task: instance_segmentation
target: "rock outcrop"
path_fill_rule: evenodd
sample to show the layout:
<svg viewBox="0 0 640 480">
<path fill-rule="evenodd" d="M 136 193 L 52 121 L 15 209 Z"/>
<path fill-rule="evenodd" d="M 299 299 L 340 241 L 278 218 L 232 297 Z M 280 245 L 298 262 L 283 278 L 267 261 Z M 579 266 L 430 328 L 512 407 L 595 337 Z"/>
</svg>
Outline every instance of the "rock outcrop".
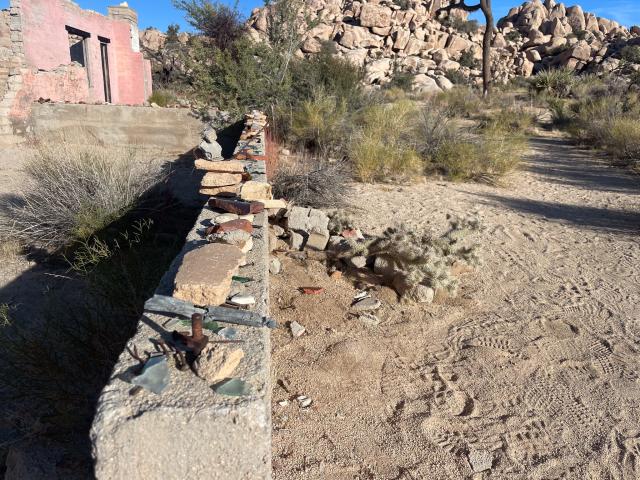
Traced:
<svg viewBox="0 0 640 480">
<path fill-rule="evenodd" d="M 336 54 L 365 69 L 365 81 L 372 85 L 386 84 L 398 72 L 415 75 L 414 86 L 417 90 L 433 92 L 449 88 L 451 83 L 447 78 L 452 70 L 457 71 L 456 77 L 479 83 L 482 36 L 484 27 L 480 26 L 475 32 L 465 23 L 466 13 L 458 10 L 452 11 L 457 21 L 441 22 L 435 19 L 435 11 L 448 4 L 448 0 L 407 1 L 400 5 L 389 0 L 346 0 L 309 0 L 305 14 L 319 22 L 305 35 L 298 55 L 310 55 L 319 52 L 323 43 L 330 42 L 335 48 Z M 553 0 L 532 0 L 512 9 L 497 23 L 492 50 L 492 74 L 495 81 L 505 82 L 516 76 L 529 76 L 542 69 L 563 66 L 578 71 L 610 71 L 618 65 L 619 52 L 624 46 L 640 44 L 640 27 L 626 28 L 614 21 L 598 17 L 582 10 L 580 6 L 567 7 Z M 255 40 L 265 40 L 267 31 L 268 13 L 267 7 L 254 10 L 248 22 L 250 33 Z"/>
</svg>

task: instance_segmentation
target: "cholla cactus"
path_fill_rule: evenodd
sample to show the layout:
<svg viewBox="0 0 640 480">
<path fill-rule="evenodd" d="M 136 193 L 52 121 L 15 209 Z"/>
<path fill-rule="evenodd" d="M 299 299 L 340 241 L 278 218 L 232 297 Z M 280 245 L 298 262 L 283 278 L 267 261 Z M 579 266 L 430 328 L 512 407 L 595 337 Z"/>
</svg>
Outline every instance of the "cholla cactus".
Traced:
<svg viewBox="0 0 640 480">
<path fill-rule="evenodd" d="M 331 234 L 338 235 L 343 231 L 347 229 L 352 229 L 356 228 L 354 219 L 351 215 L 340 209 L 341 210 L 336 210 L 328 214 L 330 219 L 328 227 Z"/>
<path fill-rule="evenodd" d="M 463 242 L 469 234 L 482 230 L 478 219 L 450 218 L 450 229 L 441 236 L 435 236 L 427 230 L 419 233 L 405 225 L 395 228 L 389 228 L 379 237 L 361 242 L 350 240 L 346 242 L 348 254 L 343 256 L 365 255 L 385 258 L 394 264 L 405 288 L 410 289 L 418 285 L 425 285 L 435 289 L 443 289 L 455 296 L 459 281 L 451 275 L 451 266 L 457 262 L 463 262 L 474 267 L 481 263 L 477 252 L 478 244 L 468 245 Z"/>
</svg>

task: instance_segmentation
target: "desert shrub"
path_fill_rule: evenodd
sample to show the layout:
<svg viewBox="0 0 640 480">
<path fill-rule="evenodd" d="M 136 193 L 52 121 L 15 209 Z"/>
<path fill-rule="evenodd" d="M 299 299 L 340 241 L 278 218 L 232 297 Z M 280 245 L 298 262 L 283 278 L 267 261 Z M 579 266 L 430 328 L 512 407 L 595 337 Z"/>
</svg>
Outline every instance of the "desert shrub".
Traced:
<svg viewBox="0 0 640 480">
<path fill-rule="evenodd" d="M 489 130 L 474 138 L 448 141 L 443 144 L 435 153 L 432 158 L 432 167 L 452 180 L 457 181 L 470 180 L 494 184 L 498 182 L 500 178 L 518 166 L 526 149 L 526 138 L 522 135 L 505 135 L 504 132 Z"/>
<path fill-rule="evenodd" d="M 237 7 L 237 3 L 233 6 L 228 5 L 217 1 L 203 0 L 172 0 L 175 7 L 185 12 L 187 20 L 190 25 L 206 36 L 213 45 L 222 50 L 229 48 L 235 42 L 243 36 L 246 30 L 244 19 Z"/>
<path fill-rule="evenodd" d="M 630 63 L 636 64 L 640 64 L 640 46 L 634 45 L 627 45 L 622 49 L 620 54 L 622 59 Z"/>
<path fill-rule="evenodd" d="M 423 107 L 417 117 L 415 128 L 415 148 L 423 159 L 431 159 L 439 150 L 443 145 L 460 141 L 464 138 L 464 134 L 456 124 L 450 109 L 447 105 L 438 105 L 433 101 Z"/>
<path fill-rule="evenodd" d="M 409 0 L 393 0 L 393 2 L 394 4 L 399 6 L 402 10 L 408 10 L 411 6 L 411 1 Z"/>
<path fill-rule="evenodd" d="M 177 100 L 176 96 L 170 91 L 163 89 L 155 90 L 149 98 L 148 100 L 149 104 L 154 103 L 161 107 L 166 107 L 175 103 Z"/>
<path fill-rule="evenodd" d="M 640 161 L 640 118 L 626 118 L 622 117 L 613 119 L 610 124 L 605 136 L 604 143 L 605 149 L 613 156 L 617 159 L 621 160 L 625 163 L 632 163 Z"/>
<path fill-rule="evenodd" d="M 385 85 L 385 89 L 399 89 L 403 91 L 407 92 L 411 91 L 413 83 L 414 75 L 410 73 L 397 71 L 399 72 L 395 72 L 390 82 Z"/>
<path fill-rule="evenodd" d="M 2 220 L 2 229 L 6 235 L 29 244 L 35 244 L 45 247 L 58 248 L 89 237 L 123 215 L 154 185 L 162 178 L 162 170 L 159 163 L 142 159 L 138 149 L 94 144 L 81 145 L 73 144 L 61 137 L 54 139 L 44 139 L 36 144 L 35 153 L 25 166 L 27 180 L 22 194 L 6 206 Z"/>
<path fill-rule="evenodd" d="M 544 93 L 554 97 L 565 98 L 569 96 L 575 81 L 575 75 L 571 70 L 564 68 L 563 69 L 547 70 L 542 71 L 530 78 L 530 88 L 537 93 Z"/>
<path fill-rule="evenodd" d="M 280 165 L 276 174 L 272 180 L 274 195 L 280 198 L 284 198 L 297 204 L 317 208 L 336 208 L 342 206 L 349 198 L 351 189 L 349 183 L 352 179 L 351 170 L 347 162 L 343 161 L 332 162 L 318 158 L 305 157 L 294 163 L 286 165 Z"/>
<path fill-rule="evenodd" d="M 536 115 L 522 107 L 504 107 L 487 115 L 481 120 L 480 129 L 487 131 L 499 132 L 507 134 L 530 134 L 534 127 L 536 120 Z"/>
<path fill-rule="evenodd" d="M 637 88 L 640 87 L 640 71 L 636 72 L 635 71 L 629 75 L 630 86 L 631 85 Z"/>
<path fill-rule="evenodd" d="M 343 136 L 346 120 L 346 100 L 330 95 L 322 89 L 318 89 L 309 100 L 303 101 L 292 113 L 291 117 L 290 137 L 294 143 L 320 154 L 323 158 L 327 158 L 329 154 L 336 151 L 344 140 Z"/>
<path fill-rule="evenodd" d="M 455 85 L 467 85 L 470 83 L 470 79 L 466 76 L 464 74 L 462 71 L 454 69 L 448 69 L 445 73 L 446 78 L 451 81 Z"/>
<path fill-rule="evenodd" d="M 364 76 L 364 70 L 357 67 L 345 59 L 334 56 L 334 45 L 330 42 L 325 42 L 322 47 L 321 52 L 308 58 L 294 60 L 291 64 L 291 99 L 288 103 L 294 104 L 311 97 L 318 88 L 325 90 L 328 94 L 344 100 L 350 108 L 357 108 L 360 104 L 363 93 L 362 80 Z"/>
<path fill-rule="evenodd" d="M 451 114 L 455 116 L 465 117 L 469 117 L 478 113 L 482 105 L 482 99 L 470 88 L 460 86 L 438 94 L 435 98 L 435 105 L 446 106 Z"/>
<path fill-rule="evenodd" d="M 390 265 L 393 272 L 387 279 L 401 296 L 405 296 L 409 299 L 415 298 L 415 289 L 420 285 L 447 292 L 454 297 L 458 291 L 459 281 L 452 273 L 452 267 L 458 262 L 474 267 L 481 264 L 477 244 L 471 243 L 468 239 L 483 228 L 477 219 L 469 218 L 453 218 L 446 216 L 450 221 L 449 229 L 439 236 L 429 229 L 421 229 L 406 225 L 388 228 L 379 236 L 360 241 L 348 240 L 338 255 L 343 258 L 359 255 L 370 257 L 383 258 Z"/>
<path fill-rule="evenodd" d="M 460 17 L 451 15 L 441 22 L 446 26 L 452 27 L 460 32 L 465 33 L 470 33 L 472 34 L 478 32 L 480 28 L 480 23 L 476 20 L 466 20 Z"/>
<path fill-rule="evenodd" d="M 518 30 L 511 30 L 505 35 L 505 39 L 509 41 L 510 42 L 517 42 L 521 40 L 522 36 Z"/>
<path fill-rule="evenodd" d="M 462 53 L 458 62 L 461 66 L 466 67 L 473 69 L 479 68 L 480 64 L 479 60 L 475 58 L 473 50 L 467 50 Z"/>
<path fill-rule="evenodd" d="M 422 161 L 415 150 L 412 143 L 411 127 L 416 110 L 415 104 L 406 100 L 387 105 L 374 105 L 365 109 L 356 120 L 358 127 L 349 146 L 349 156 L 353 163 L 356 177 L 363 181 L 386 180 L 396 177 L 410 177 L 416 175 L 422 169 Z"/>
<path fill-rule="evenodd" d="M 551 113 L 551 119 L 552 125 L 556 127 L 563 128 L 569 125 L 573 121 L 573 116 L 566 100 L 553 98 L 548 100 L 548 106 Z"/>
</svg>

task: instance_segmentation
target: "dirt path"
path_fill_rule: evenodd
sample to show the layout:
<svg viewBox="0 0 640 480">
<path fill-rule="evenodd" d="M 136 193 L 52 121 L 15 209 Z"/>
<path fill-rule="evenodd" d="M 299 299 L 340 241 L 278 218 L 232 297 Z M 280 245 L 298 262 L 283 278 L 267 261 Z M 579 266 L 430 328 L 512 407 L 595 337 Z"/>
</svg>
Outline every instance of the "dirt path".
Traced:
<svg viewBox="0 0 640 480">
<path fill-rule="evenodd" d="M 318 261 L 301 264 L 285 259 L 286 274 L 273 278 L 272 312 L 282 322 L 296 319 L 307 328 L 307 335 L 292 340 L 286 331 L 277 331 L 273 338 L 273 376 L 278 385 L 274 392 L 274 470 L 276 479 L 581 479 L 640 479 L 640 180 L 610 166 L 552 136 L 533 140 L 533 152 L 524 170 L 515 174 L 507 188 L 430 181 L 412 186 L 358 185 L 354 205 L 365 233 L 377 233 L 397 222 L 444 225 L 446 213 L 465 214 L 476 212 L 488 228 L 482 235 L 485 266 L 466 276 L 458 299 L 421 308 L 398 303 L 392 291 L 381 286 L 375 294 L 383 301 L 379 326 L 369 326 L 345 314 L 355 291 L 351 281 L 330 279 Z M 309 283 L 327 288 L 323 296 L 296 297 L 295 288 Z M 277 403 L 300 394 L 308 395 L 314 403 L 304 410 L 295 400 L 284 406 Z"/>
</svg>

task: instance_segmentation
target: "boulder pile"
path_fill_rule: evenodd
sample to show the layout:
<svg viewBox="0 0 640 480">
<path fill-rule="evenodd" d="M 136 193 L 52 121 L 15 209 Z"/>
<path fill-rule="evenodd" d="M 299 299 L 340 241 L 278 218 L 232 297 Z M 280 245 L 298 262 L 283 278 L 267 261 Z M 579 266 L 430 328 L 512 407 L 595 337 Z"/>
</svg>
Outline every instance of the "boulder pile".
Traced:
<svg viewBox="0 0 640 480">
<path fill-rule="evenodd" d="M 443 22 L 435 19 L 436 10 L 449 4 L 448 0 L 409 1 L 402 4 L 387 0 L 313 0 L 306 3 L 306 13 L 317 23 L 304 37 L 298 55 L 312 55 L 319 52 L 323 43 L 331 43 L 337 55 L 365 69 L 365 82 L 371 85 L 381 85 L 389 82 L 398 73 L 413 74 L 413 89 L 423 92 L 436 92 L 451 88 L 451 71 L 473 83 L 480 83 L 483 27 L 473 30 L 465 20 L 467 14 L 460 10 L 453 10 L 449 21 Z M 553 0 L 532 0 L 512 9 L 497 25 L 492 50 L 492 77 L 499 82 L 505 82 L 516 76 L 527 77 L 544 68 L 562 66 L 578 71 L 611 71 L 619 62 L 619 52 L 626 45 L 640 43 L 640 27 L 625 28 L 614 21 L 583 12 L 580 6 L 567 7 Z M 270 6 L 253 11 L 248 23 L 252 37 L 260 41 L 266 41 Z"/>
</svg>

